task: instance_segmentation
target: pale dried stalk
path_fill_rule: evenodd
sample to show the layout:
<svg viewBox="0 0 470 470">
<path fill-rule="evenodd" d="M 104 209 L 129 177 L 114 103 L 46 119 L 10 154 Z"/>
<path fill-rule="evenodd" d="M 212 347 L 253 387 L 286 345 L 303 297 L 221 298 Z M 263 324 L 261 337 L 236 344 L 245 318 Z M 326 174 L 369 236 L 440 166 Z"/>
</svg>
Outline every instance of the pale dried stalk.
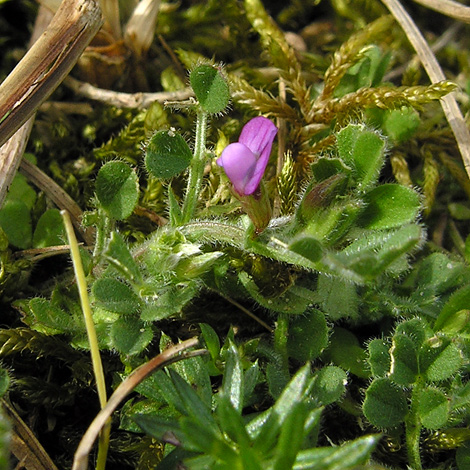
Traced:
<svg viewBox="0 0 470 470">
<path fill-rule="evenodd" d="M 21 126 L 11 138 L 0 147 L 0 208 L 6 196 L 9 186 L 15 175 L 25 150 L 34 120 L 34 114 Z M 38 12 L 32 34 L 29 43 L 30 48 L 41 35 L 47 27 L 51 20 L 53 15 L 46 7 L 41 6 Z"/>
<path fill-rule="evenodd" d="M 80 55 L 99 29 L 102 23 L 100 8 L 95 0 L 64 0 L 46 30 L 34 44 L 20 62 L 0 86 L 0 146 L 4 144 L 33 114 L 58 86 L 74 65 Z M 22 152 L 13 151 L 15 145 L 23 145 L 29 134 L 29 128 L 25 127 L 23 134 L 2 153 L 0 161 L 0 207 L 3 201 L 9 186 L 19 164 Z"/>
<path fill-rule="evenodd" d="M 157 18 L 158 13 L 160 9 L 161 0 L 141 0 L 135 8 L 125 27 L 124 40 L 134 51 L 139 58 L 146 54 L 152 43 L 154 37 Z"/>
<path fill-rule="evenodd" d="M 120 108 L 136 108 L 140 109 L 149 107 L 153 102 L 157 101 L 161 103 L 174 100 L 178 101 L 187 99 L 194 94 L 191 89 L 187 88 L 179 91 L 171 92 L 166 92 L 144 93 L 143 92 L 131 93 L 118 92 L 96 87 L 86 82 L 82 82 L 70 76 L 65 79 L 64 84 L 71 89 L 77 94 L 84 97 Z"/>
<path fill-rule="evenodd" d="M 434 10 L 445 15 L 453 18 L 463 22 L 470 23 L 470 7 L 461 4 L 455 1 L 451 0 L 413 0 L 417 3 Z"/>
<path fill-rule="evenodd" d="M 94 234 L 93 230 L 89 228 L 85 228 L 81 225 L 82 211 L 78 205 L 63 188 L 36 166 L 25 159 L 22 159 L 20 167 L 20 172 L 31 182 L 44 192 L 59 209 L 66 210 L 70 215 L 73 224 L 75 228 L 79 233 L 84 242 L 88 245 L 92 245 L 94 241 Z"/>
<path fill-rule="evenodd" d="M 102 23 L 101 12 L 96 0 L 64 0 L 47 29 L 29 50 L 20 62 L 0 86 L 0 145 L 4 143 L 32 114 L 42 102 L 46 100 L 72 68 L 80 55 L 99 29 Z"/>
<path fill-rule="evenodd" d="M 10 448 L 11 453 L 22 463 L 17 468 L 40 470 L 58 470 L 58 469 L 40 443 L 36 438 L 31 430 L 20 417 L 11 405 L 3 398 L 0 402 L 0 407 L 8 417 L 11 422 L 13 427 Z"/>
<path fill-rule="evenodd" d="M 432 83 L 436 83 L 445 80 L 446 78 L 436 58 L 428 44 L 415 24 L 398 0 L 382 0 L 393 15 L 402 28 L 417 54 Z M 441 105 L 447 119 L 456 139 L 467 175 L 470 177 L 470 133 L 467 127 L 463 116 L 458 106 L 453 92 L 441 98 Z M 439 5 L 445 2 L 439 1 Z"/>
<path fill-rule="evenodd" d="M 0 205 L 5 197 L 9 186 L 19 167 L 21 172 L 34 184 L 41 190 L 56 204 L 59 209 L 65 209 L 71 214 L 72 222 L 84 241 L 89 245 L 93 244 L 94 236 L 93 232 L 90 228 L 84 229 L 81 224 L 81 218 L 82 212 L 80 208 L 70 196 L 54 181 L 45 174 L 37 167 L 26 160 L 22 159 L 29 136 L 34 120 L 34 114 L 26 122 L 0 149 L 0 183 L 2 183 L 0 190 Z M 47 27 L 53 16 L 51 12 L 45 7 L 41 6 L 38 13 L 30 42 L 31 47 Z M 60 106 L 64 103 L 58 103 Z"/>
<path fill-rule="evenodd" d="M 100 0 L 100 4 L 104 19 L 105 19 L 105 27 L 107 26 L 111 32 L 112 35 L 115 40 L 120 40 L 122 37 L 122 33 L 120 21 L 120 17 L 119 0 Z"/>
</svg>

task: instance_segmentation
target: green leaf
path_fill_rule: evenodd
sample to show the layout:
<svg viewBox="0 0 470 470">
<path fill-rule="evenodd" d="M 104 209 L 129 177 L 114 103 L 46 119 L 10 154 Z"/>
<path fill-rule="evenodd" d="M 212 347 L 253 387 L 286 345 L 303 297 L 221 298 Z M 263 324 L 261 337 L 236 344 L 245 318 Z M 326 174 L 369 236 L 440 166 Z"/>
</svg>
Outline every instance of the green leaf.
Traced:
<svg viewBox="0 0 470 470">
<path fill-rule="evenodd" d="M 201 422 L 193 418 L 182 418 L 180 421 L 181 428 L 184 433 L 185 438 L 185 442 L 189 444 L 189 450 L 196 450 L 223 462 L 226 468 L 232 468 L 237 465 L 238 459 L 238 455 L 236 451 L 222 435 L 219 431 L 212 427 L 206 426 Z M 189 468 L 194 468 L 191 464 Z M 200 469 L 208 468 L 204 466 Z"/>
<path fill-rule="evenodd" d="M 293 470 L 352 470 L 366 463 L 380 440 L 381 436 L 369 435 L 347 442 L 340 446 L 334 447 L 323 447 L 299 451 Z"/>
<path fill-rule="evenodd" d="M 206 347 L 210 354 L 213 361 L 217 360 L 219 356 L 220 350 L 220 341 L 218 336 L 214 329 L 209 325 L 205 323 L 199 323 L 199 325 Z"/>
<path fill-rule="evenodd" d="M 128 280 L 134 282 L 141 282 L 142 278 L 139 266 L 135 260 L 122 236 L 117 232 L 112 232 L 109 242 L 104 253 L 105 258 L 118 272 Z"/>
<path fill-rule="evenodd" d="M 139 196 L 139 188 L 137 175 L 134 169 L 125 163 L 120 161 L 112 161 L 107 163 L 99 170 L 96 181 L 96 194 L 100 204 L 110 217 L 116 220 L 121 220 L 125 219 L 131 215 L 137 203 Z"/>
<path fill-rule="evenodd" d="M 211 413 L 210 405 L 206 404 L 186 381 L 176 372 L 172 369 L 169 369 L 171 379 L 184 407 L 183 414 L 188 416 L 187 425 L 193 427 L 195 422 L 202 429 L 206 429 L 208 437 L 220 436 L 220 432 L 216 423 Z"/>
<path fill-rule="evenodd" d="M 375 270 L 377 274 L 384 271 L 388 268 L 391 274 L 401 274 L 409 267 L 405 257 L 423 242 L 425 234 L 421 226 L 414 224 L 409 224 L 401 227 L 394 231 L 390 231 L 388 238 L 384 232 L 386 238 L 382 247 L 378 250 L 376 255 L 377 261 L 377 266 Z M 405 262 L 395 271 L 391 268 L 404 258 Z"/>
<path fill-rule="evenodd" d="M 281 313 L 298 314 L 302 314 L 313 301 L 313 292 L 306 288 L 298 285 L 294 285 L 277 297 L 269 298 L 262 295 L 258 287 L 249 274 L 244 271 L 241 271 L 238 276 L 240 281 L 251 297 L 265 308 Z"/>
<path fill-rule="evenodd" d="M 440 328 L 435 330 L 451 336 L 458 335 L 464 333 L 467 335 L 470 333 L 470 309 L 463 309 L 456 312 L 444 319 L 439 316 L 437 320 L 439 320 L 439 324 Z"/>
<path fill-rule="evenodd" d="M 198 396 L 208 409 L 211 409 L 213 402 L 212 403 L 213 394 L 211 382 L 208 369 L 204 360 L 200 357 L 195 357 L 193 358 L 189 358 L 183 361 L 179 361 L 173 364 L 172 368 L 191 388 Z"/>
<path fill-rule="evenodd" d="M 439 429 L 447 423 L 449 411 L 449 402 L 446 396 L 442 391 L 435 388 L 427 388 L 421 391 L 416 399 L 418 400 L 417 407 L 417 413 L 423 426 L 428 429 Z"/>
<path fill-rule="evenodd" d="M 334 173 L 325 179 L 318 180 L 314 179 L 308 186 L 303 195 L 301 202 L 297 211 L 297 215 L 304 224 L 316 216 L 321 209 L 330 206 L 335 199 L 344 192 L 347 180 L 344 173 Z M 326 173 L 336 170 L 335 160 L 325 159 L 321 159 L 314 166 L 318 173 L 322 176 Z"/>
<path fill-rule="evenodd" d="M 330 339 L 330 346 L 323 352 L 323 357 L 326 361 L 330 361 L 344 369 L 349 371 L 358 377 L 367 378 L 369 377 L 369 372 L 366 367 L 366 353 L 360 346 L 358 341 L 355 335 L 344 328 L 336 327 Z"/>
<path fill-rule="evenodd" d="M 397 324 L 395 331 L 395 336 L 404 335 L 411 339 L 417 349 L 421 346 L 426 339 L 433 333 L 426 321 L 421 318 L 417 317 Z"/>
<path fill-rule="evenodd" d="M 251 447 L 251 440 L 247 432 L 244 421 L 240 413 L 234 408 L 230 399 L 224 392 L 218 394 L 218 400 L 217 413 L 222 431 L 226 435 L 234 442 L 237 447 L 238 455 L 238 468 L 258 470 L 262 470 L 259 457 Z M 236 468 L 232 466 L 231 468 Z"/>
<path fill-rule="evenodd" d="M 453 202 L 448 204 L 448 208 L 450 213 L 452 217 L 458 220 L 470 220 L 470 208 L 467 201 L 465 203 L 459 202 Z"/>
<path fill-rule="evenodd" d="M 387 344 L 381 339 L 373 339 L 368 346 L 368 350 L 369 356 L 368 360 L 371 370 L 372 374 L 377 377 L 383 377 L 388 373 L 390 369 L 391 361 L 389 353 L 389 348 Z"/>
<path fill-rule="evenodd" d="M 253 391 L 260 380 L 260 368 L 256 360 L 249 368 L 244 371 L 244 391 L 243 389 L 244 404 L 247 405 L 251 403 Z"/>
<path fill-rule="evenodd" d="M 426 376 L 427 380 L 432 381 L 442 381 L 456 374 L 462 363 L 462 359 L 458 347 L 447 337 L 436 335 L 425 342 L 422 346 L 419 353 L 419 358 L 420 372 Z"/>
<path fill-rule="evenodd" d="M 436 295 L 440 295 L 452 288 L 461 287 L 462 283 L 462 278 L 465 274 L 467 268 L 465 264 L 454 259 L 443 253 L 436 252 L 426 257 L 419 265 L 417 276 L 417 292 L 422 297 L 423 290 L 429 291 L 431 296 Z"/>
<path fill-rule="evenodd" d="M 308 412 L 308 408 L 305 402 L 301 401 L 293 404 L 292 408 L 283 423 L 275 451 L 275 456 L 270 466 L 273 470 L 283 470 L 291 468 L 302 445 L 304 438 L 304 425 L 306 421 Z"/>
<path fill-rule="evenodd" d="M 184 306 L 193 299 L 200 289 L 196 281 L 190 281 L 192 282 L 180 283 L 160 288 L 154 295 L 153 291 L 147 299 L 146 297 L 147 303 L 142 309 L 141 318 L 144 321 L 157 321 L 168 317 L 175 314 L 180 313 Z"/>
<path fill-rule="evenodd" d="M 33 236 L 33 247 L 40 248 L 64 244 L 66 239 L 65 228 L 63 224 L 63 220 L 59 210 L 55 209 L 49 209 L 42 214 L 37 223 Z"/>
<path fill-rule="evenodd" d="M 97 305 L 107 310 L 121 314 L 134 314 L 140 311 L 141 304 L 139 299 L 132 289 L 126 284 L 114 278 L 101 278 L 96 280 L 92 287 L 92 294 Z"/>
<path fill-rule="evenodd" d="M 347 234 L 356 221 L 363 208 L 362 201 L 351 198 L 342 200 L 340 203 L 333 204 L 317 212 L 316 216 L 309 220 L 304 232 L 307 235 L 319 240 L 323 245 L 331 246 L 340 240 Z"/>
<path fill-rule="evenodd" d="M 470 290 L 470 285 L 466 285 L 453 293 L 443 307 L 434 325 L 434 329 L 437 331 L 444 329 L 450 325 L 455 325 L 455 322 L 459 320 L 456 317 L 463 314 L 458 313 L 466 310 L 469 308 Z"/>
<path fill-rule="evenodd" d="M 26 249 L 31 247 L 32 239 L 32 224 L 30 211 L 24 202 L 20 200 L 7 200 L 0 210 L 0 227 L 2 228 L 6 235 L 10 244 L 21 249 Z"/>
<path fill-rule="evenodd" d="M 388 230 L 372 232 L 367 235 L 358 238 L 338 254 L 338 258 L 349 268 L 369 280 L 375 279 L 379 275 L 389 268 L 392 274 L 402 274 L 404 270 L 408 268 L 405 256 L 412 250 L 419 246 L 423 239 L 424 234 L 422 229 L 419 225 L 409 224 L 394 230 Z M 404 259 L 404 266 L 400 265 L 397 273 L 394 271 L 397 270 L 396 264 Z"/>
<path fill-rule="evenodd" d="M 420 206 L 420 199 L 418 194 L 413 189 L 397 184 L 382 184 L 364 195 L 365 208 L 360 217 L 359 222 L 362 227 L 375 230 L 395 228 L 414 221 L 419 214 Z"/>
<path fill-rule="evenodd" d="M 111 328 L 111 339 L 113 347 L 120 353 L 128 356 L 138 354 L 144 350 L 149 344 L 153 338 L 153 332 L 151 326 L 145 326 L 145 324 L 136 318 L 130 317 L 121 317 L 115 322 L 113 324 Z"/>
<path fill-rule="evenodd" d="M 228 435 L 239 447 L 244 447 L 251 448 L 251 440 L 248 434 L 242 417 L 239 411 L 235 409 L 229 395 L 227 395 L 225 390 L 218 393 L 217 408 L 217 413 L 222 431 Z"/>
<path fill-rule="evenodd" d="M 159 401 L 149 399 L 129 400 L 123 405 L 120 415 L 120 421 L 119 425 L 121 429 L 132 432 L 140 432 L 141 430 L 138 426 L 134 418 L 139 415 L 156 415 L 159 417 L 166 419 L 175 419 L 180 416 L 160 398 Z"/>
<path fill-rule="evenodd" d="M 374 87 L 379 85 L 382 81 L 391 59 L 391 54 L 379 47 L 374 45 L 368 45 L 360 51 L 359 60 L 354 62 L 349 68 L 335 91 L 335 96 L 343 96 L 343 94 L 355 91 L 363 87 Z"/>
<path fill-rule="evenodd" d="M 192 70 L 190 74 L 190 84 L 202 109 L 206 112 L 215 114 L 224 111 L 228 104 L 230 99 L 230 94 L 228 85 L 225 79 L 217 68 L 209 65 L 199 65 Z"/>
<path fill-rule="evenodd" d="M 182 281 L 192 279 L 198 279 L 205 273 L 210 270 L 217 260 L 225 254 L 220 251 L 211 251 L 213 252 L 204 253 L 181 259 L 175 268 L 174 272 L 175 278 Z"/>
<path fill-rule="evenodd" d="M 137 387 L 137 391 L 145 396 L 158 402 L 165 400 L 172 409 L 183 415 L 186 414 L 186 410 L 185 405 L 178 392 L 172 380 L 166 372 L 167 371 L 159 370 L 146 379 Z"/>
<path fill-rule="evenodd" d="M 465 248 L 464 246 L 465 259 L 468 264 L 470 264 L 470 235 L 468 235 L 465 241 Z"/>
<path fill-rule="evenodd" d="M 0 252 L 4 252 L 8 250 L 9 243 L 8 241 L 8 237 L 0 225 Z"/>
<path fill-rule="evenodd" d="M 325 157 L 317 159 L 312 163 L 311 168 L 314 181 L 312 183 L 312 187 L 316 182 L 320 182 L 328 179 L 336 175 L 341 175 L 343 180 L 344 179 L 351 174 L 352 169 L 349 165 L 348 167 L 343 160 L 339 158 L 331 156 L 325 156 Z M 308 188 L 305 194 L 306 196 L 308 193 Z M 331 182 L 335 181 L 333 178 Z M 329 186 L 326 187 L 329 189 Z"/>
<path fill-rule="evenodd" d="M 358 313 L 359 299 L 356 285 L 339 278 L 320 274 L 318 278 L 318 282 L 315 301 L 318 302 L 322 309 L 327 315 L 330 320 L 335 321 L 341 319 L 353 319 L 358 318 Z"/>
<path fill-rule="evenodd" d="M 316 359 L 328 344 L 328 328 L 324 314 L 320 310 L 314 309 L 309 309 L 304 315 L 293 318 L 289 326 L 289 334 L 287 340 L 287 345 L 289 356 L 294 358 L 302 363 Z"/>
<path fill-rule="evenodd" d="M 375 132 L 370 130 L 363 126 L 351 124 L 341 130 L 337 135 L 337 147 L 339 155 L 346 164 L 353 167 L 358 187 L 363 191 L 376 182 L 384 162 L 384 156 L 385 144 L 382 138 Z"/>
<path fill-rule="evenodd" d="M 35 190 L 28 184 L 28 180 L 23 174 L 17 173 L 13 179 L 8 191 L 6 198 L 6 202 L 15 200 L 17 201 L 21 201 L 27 206 L 29 210 L 32 210 L 37 199 L 37 195 Z"/>
<path fill-rule="evenodd" d="M 34 320 L 31 325 L 33 329 L 48 334 L 60 334 L 69 333 L 73 331 L 75 327 L 70 315 L 60 308 L 55 306 L 48 300 L 41 298 L 34 298 L 29 301 L 29 307 L 34 318 Z"/>
<path fill-rule="evenodd" d="M 168 416 L 162 416 L 161 412 L 159 413 L 154 412 L 150 414 L 135 414 L 130 416 L 145 433 L 160 441 L 162 441 L 170 432 L 176 435 L 177 440 L 182 440 L 182 436 L 178 419 Z"/>
<path fill-rule="evenodd" d="M 340 399 L 344 393 L 347 382 L 347 376 L 343 369 L 335 366 L 325 366 L 316 373 L 311 391 L 311 395 L 319 405 L 324 406 L 331 404 Z"/>
<path fill-rule="evenodd" d="M 145 152 L 145 164 L 148 171 L 157 178 L 165 179 L 174 177 L 184 171 L 190 164 L 192 157 L 191 150 L 183 137 L 172 128 L 168 131 L 160 131 L 155 133 L 148 141 Z"/>
<path fill-rule="evenodd" d="M 254 440 L 254 446 L 257 451 L 262 454 L 266 452 L 274 446 L 276 442 L 278 434 L 285 420 L 291 411 L 294 404 L 303 400 L 311 382 L 310 371 L 310 366 L 307 364 L 299 370 L 284 389 L 272 408 L 269 409 L 266 414 L 261 416 L 261 422 L 255 419 L 249 423 L 247 429 L 250 435 Z"/>
<path fill-rule="evenodd" d="M 371 384 L 366 391 L 365 398 L 363 405 L 363 411 L 365 416 L 371 424 L 381 429 L 394 427 L 403 422 L 408 411 L 406 399 L 403 391 L 388 378 L 376 378 Z"/>
<path fill-rule="evenodd" d="M 411 338 L 403 334 L 394 334 L 392 341 L 392 347 L 390 350 L 391 362 L 390 373 L 390 377 L 396 384 L 405 386 L 415 383 L 418 373 L 418 357 L 416 344 L 414 342 Z"/>
<path fill-rule="evenodd" d="M 320 261 L 323 255 L 323 248 L 320 242 L 316 239 L 309 235 L 301 234 L 299 236 L 295 237 L 289 245 L 289 249 L 294 252 L 308 259 L 313 262 Z"/>
<path fill-rule="evenodd" d="M 458 469 L 459 470 L 470 470 L 470 443 L 466 443 L 461 447 L 458 448 L 456 454 L 456 461 Z"/>
<path fill-rule="evenodd" d="M 412 108 L 405 106 L 399 109 L 387 110 L 381 110 L 377 109 L 375 114 L 380 114 L 382 123 L 378 123 L 387 136 L 393 141 L 397 143 L 404 142 L 413 136 L 420 124 L 420 118 L 418 112 Z"/>
<path fill-rule="evenodd" d="M 230 341 L 228 348 L 225 351 L 225 369 L 223 379 L 222 388 L 225 395 L 229 397 L 233 406 L 237 412 L 241 413 L 244 405 L 243 404 L 244 376 L 241 364 L 239 353 L 233 342 Z"/>
<path fill-rule="evenodd" d="M 168 198 L 169 216 L 170 224 L 175 227 L 181 225 L 183 220 L 182 215 L 182 211 L 171 186 L 168 186 Z"/>
</svg>

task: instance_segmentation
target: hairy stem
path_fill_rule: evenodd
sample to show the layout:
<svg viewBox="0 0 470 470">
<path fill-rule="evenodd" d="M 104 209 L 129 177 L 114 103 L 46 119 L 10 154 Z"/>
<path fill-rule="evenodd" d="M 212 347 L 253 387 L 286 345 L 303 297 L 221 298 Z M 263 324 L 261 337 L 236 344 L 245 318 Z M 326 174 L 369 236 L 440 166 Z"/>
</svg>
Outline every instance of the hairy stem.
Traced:
<svg viewBox="0 0 470 470">
<path fill-rule="evenodd" d="M 405 421 L 406 429 L 406 442 L 409 465 L 413 470 L 422 470 L 422 466 L 420 454 L 420 446 L 421 424 L 417 410 L 419 395 L 422 389 L 422 384 L 418 381 L 415 385 L 412 393 L 410 410 Z"/>
<path fill-rule="evenodd" d="M 201 189 L 204 172 L 204 168 L 206 163 L 206 145 L 207 113 L 201 110 L 198 110 L 197 115 L 195 145 L 194 153 L 190 168 L 186 194 L 182 210 L 182 223 L 185 224 L 192 220 L 194 216 L 197 203 Z"/>
</svg>

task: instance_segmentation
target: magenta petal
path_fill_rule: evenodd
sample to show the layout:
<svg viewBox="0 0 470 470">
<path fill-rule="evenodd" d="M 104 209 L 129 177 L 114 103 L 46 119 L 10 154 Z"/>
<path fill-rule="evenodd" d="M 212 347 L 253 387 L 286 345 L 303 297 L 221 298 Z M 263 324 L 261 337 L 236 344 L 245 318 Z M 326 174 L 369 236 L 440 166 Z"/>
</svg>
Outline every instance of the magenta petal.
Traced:
<svg viewBox="0 0 470 470">
<path fill-rule="evenodd" d="M 252 175 L 245 185 L 244 192 L 245 195 L 249 195 L 254 193 L 258 187 L 264 174 L 269 158 L 269 152 L 266 159 L 265 157 L 264 159 L 260 158 L 258 159 L 252 171 Z"/>
<path fill-rule="evenodd" d="M 257 163 L 257 159 L 253 152 L 245 145 L 237 142 L 229 145 L 224 149 L 221 155 L 217 160 L 217 164 L 222 167 L 223 167 L 227 176 L 233 185 L 234 189 L 241 195 L 251 194 L 256 189 L 257 184 L 251 192 L 246 192 L 246 187 L 249 183 L 251 189 L 253 176 Z M 262 176 L 262 173 L 258 183 Z"/>
<path fill-rule="evenodd" d="M 268 119 L 262 116 L 260 116 L 250 120 L 243 128 L 239 138 L 239 142 L 244 144 L 251 149 L 253 153 L 260 155 L 268 152 L 268 159 L 273 142 L 278 130 L 276 126 Z"/>
</svg>

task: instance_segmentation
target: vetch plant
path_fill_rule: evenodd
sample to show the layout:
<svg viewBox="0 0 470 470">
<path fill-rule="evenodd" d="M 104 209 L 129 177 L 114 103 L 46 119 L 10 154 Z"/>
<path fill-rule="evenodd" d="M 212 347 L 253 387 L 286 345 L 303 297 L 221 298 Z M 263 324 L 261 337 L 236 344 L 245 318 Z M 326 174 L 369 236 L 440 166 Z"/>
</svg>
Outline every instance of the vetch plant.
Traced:
<svg viewBox="0 0 470 470">
<path fill-rule="evenodd" d="M 341 470 L 381 468 L 380 461 L 393 468 L 426 467 L 431 447 L 453 457 L 451 450 L 460 446 L 457 463 L 469 457 L 461 444 L 468 439 L 470 416 L 468 300 L 470 296 L 470 269 L 457 255 L 425 243 L 429 224 L 422 216 L 423 202 L 435 190 L 425 183 L 421 194 L 413 180 L 394 180 L 387 160 L 406 139 L 434 126 L 419 108 L 451 91 L 453 84 L 399 88 L 383 82 L 390 57 L 378 34 L 392 30 L 390 19 L 382 18 L 354 34 L 336 53 L 329 68 L 309 54 L 299 56 L 287 43 L 284 32 L 267 15 L 260 0 L 245 0 L 243 10 L 236 0 L 227 0 L 222 12 L 231 35 L 234 14 L 252 23 L 279 78 L 280 95 L 261 67 L 256 73 L 257 88 L 246 81 L 236 63 L 224 68 L 185 50 L 178 50 L 179 59 L 190 71 L 188 80 L 195 97 L 139 112 L 119 135 L 93 151 L 93 162 L 106 161 L 97 174 L 93 200 L 83 222 L 97 232 L 92 255 L 87 247 L 80 247 L 97 341 L 93 349 L 102 353 L 106 384 L 118 388 L 150 357 L 200 331 L 209 355 L 179 362 L 143 381 L 119 411 L 120 427 L 114 419 L 109 460 L 123 465 L 116 452 L 125 454 L 131 468 L 224 468 Z M 35 297 L 15 302 L 26 327 L 0 330 L 0 357 L 8 366 L 8 356 L 28 351 L 38 368 L 50 358 L 71 369 L 69 381 L 55 390 L 59 399 L 76 406 L 90 382 L 86 325 L 80 309 L 77 283 L 64 274 L 54 286 L 27 288 Z M 6 272 L 16 292 L 14 260 L 8 249 L 16 237 L 0 232 L 0 289 Z M 28 376 L 18 381 L 11 382 L 31 401 L 45 405 Z M 159 76 L 164 90 L 183 82 L 170 67 Z M 400 440 L 398 463 L 390 461 L 384 441 Z M 196 2 L 199 13 L 219 11 L 217 2 Z M 53 363 L 43 376 L 47 386 L 56 384 Z M 34 226 L 39 212 L 33 202 L 28 209 Z M 423 161 L 425 175 L 431 175 L 432 157 Z M 274 143 L 279 132 L 274 122 L 285 123 L 279 144 Z M 234 111 L 230 116 L 223 116 L 232 98 Z M 245 63 L 250 75 L 260 62 Z M 314 83 L 323 65 L 324 83 Z M 279 157 L 268 165 L 273 146 Z"/>
<path fill-rule="evenodd" d="M 267 118 L 260 116 L 249 121 L 243 128 L 238 141 L 227 146 L 217 160 L 217 164 L 222 167 L 232 184 L 235 193 L 241 202 L 244 209 L 254 224 L 256 233 L 260 233 L 268 224 L 271 217 L 271 205 L 261 181 L 269 161 L 272 145 L 278 130 L 276 126 Z"/>
</svg>

